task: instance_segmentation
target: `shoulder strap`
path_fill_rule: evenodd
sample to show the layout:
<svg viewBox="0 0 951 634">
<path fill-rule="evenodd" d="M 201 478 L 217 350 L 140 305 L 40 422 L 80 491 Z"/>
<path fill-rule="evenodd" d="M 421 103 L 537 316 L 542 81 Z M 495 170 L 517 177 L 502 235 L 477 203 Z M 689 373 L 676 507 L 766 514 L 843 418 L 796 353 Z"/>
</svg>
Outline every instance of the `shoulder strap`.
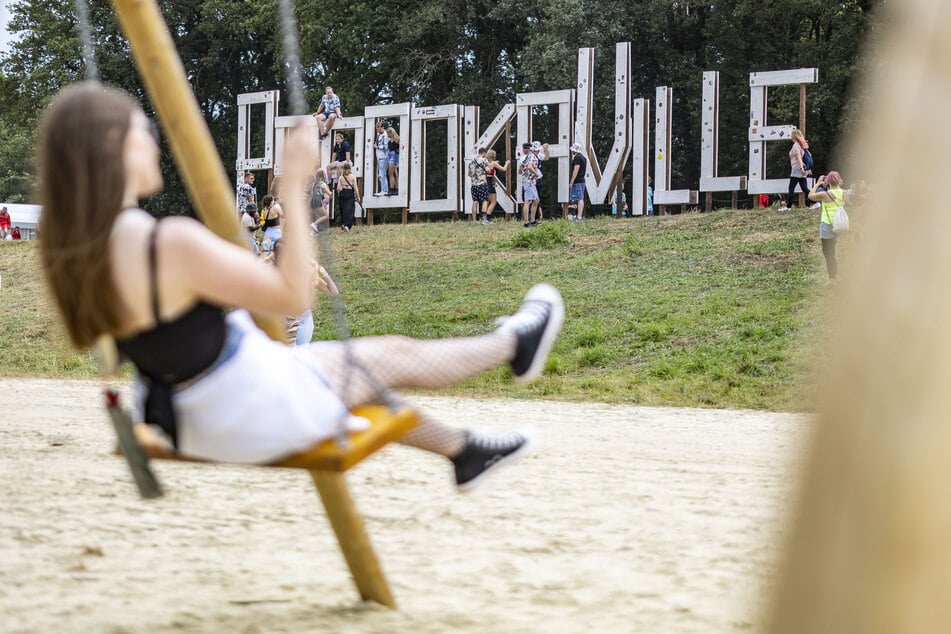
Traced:
<svg viewBox="0 0 951 634">
<path fill-rule="evenodd" d="M 152 313 L 156 323 L 159 324 L 159 303 L 157 277 L 157 254 L 156 241 L 157 231 L 159 224 L 159 219 L 156 219 L 149 236 L 148 253 L 149 276 Z"/>
</svg>

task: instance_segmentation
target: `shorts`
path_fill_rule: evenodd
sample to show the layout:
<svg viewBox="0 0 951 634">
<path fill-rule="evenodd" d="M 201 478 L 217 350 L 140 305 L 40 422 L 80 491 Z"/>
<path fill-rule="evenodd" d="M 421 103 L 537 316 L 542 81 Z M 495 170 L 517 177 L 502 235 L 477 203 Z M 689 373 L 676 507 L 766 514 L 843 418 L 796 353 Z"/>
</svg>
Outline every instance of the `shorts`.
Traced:
<svg viewBox="0 0 951 634">
<path fill-rule="evenodd" d="M 217 461 L 245 463 L 267 463 L 306 449 L 337 434 L 347 413 L 344 405 L 331 389 L 328 378 L 320 364 L 317 344 L 295 347 L 272 341 L 252 323 L 249 315 L 244 310 L 236 310 L 227 317 L 229 340 L 236 340 L 237 346 L 232 355 L 195 382 L 174 391 L 173 400 L 178 422 L 179 448 L 184 455 Z M 139 408 L 145 392 L 139 388 Z"/>
<path fill-rule="evenodd" d="M 523 202 L 525 202 L 539 199 L 537 188 L 535 182 L 523 182 Z"/>
<path fill-rule="evenodd" d="M 398 166 L 399 164 L 399 153 L 395 151 L 389 151 L 388 155 L 389 163 Z"/>
<path fill-rule="evenodd" d="M 571 185 L 569 196 L 569 201 L 572 202 L 581 201 L 584 199 L 585 185 L 583 182 Z"/>
<path fill-rule="evenodd" d="M 486 182 L 481 184 L 471 186 L 471 192 L 472 198 L 474 202 L 479 202 L 488 201 L 489 197 L 489 188 Z"/>
<path fill-rule="evenodd" d="M 326 119 L 332 116 L 336 117 L 337 116 L 336 112 L 331 112 L 329 113 L 325 111 L 326 112 L 322 112 L 317 115 L 318 118 L 322 117 Z"/>
</svg>

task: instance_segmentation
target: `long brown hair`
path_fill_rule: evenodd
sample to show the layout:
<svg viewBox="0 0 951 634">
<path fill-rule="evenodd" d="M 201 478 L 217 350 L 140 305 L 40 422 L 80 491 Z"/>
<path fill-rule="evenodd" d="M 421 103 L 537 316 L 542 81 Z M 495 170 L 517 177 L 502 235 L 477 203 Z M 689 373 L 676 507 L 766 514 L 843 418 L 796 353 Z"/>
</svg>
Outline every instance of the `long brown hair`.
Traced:
<svg viewBox="0 0 951 634">
<path fill-rule="evenodd" d="M 40 250 L 45 276 L 65 323 L 71 342 L 78 348 L 89 347 L 101 335 L 114 333 L 121 323 L 122 307 L 112 277 L 108 245 L 111 229 L 122 207 L 125 179 L 123 160 L 123 148 L 132 115 L 139 107 L 129 95 L 94 82 L 83 82 L 63 89 L 46 109 L 39 130 L 38 196 L 43 209 L 40 220 Z"/>
</svg>

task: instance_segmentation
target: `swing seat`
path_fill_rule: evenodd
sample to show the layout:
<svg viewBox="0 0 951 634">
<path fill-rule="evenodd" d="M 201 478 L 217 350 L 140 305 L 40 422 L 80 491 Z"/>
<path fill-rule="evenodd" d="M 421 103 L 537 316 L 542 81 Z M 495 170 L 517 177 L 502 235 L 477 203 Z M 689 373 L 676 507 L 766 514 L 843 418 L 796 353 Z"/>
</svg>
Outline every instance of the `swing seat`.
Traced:
<svg viewBox="0 0 951 634">
<path fill-rule="evenodd" d="M 310 471 L 325 471 L 341 473 L 349 469 L 391 442 L 395 441 L 414 427 L 418 421 L 418 412 L 408 408 L 392 411 L 387 406 L 365 406 L 353 410 L 352 415 L 370 420 L 370 425 L 368 429 L 347 434 L 347 443 L 342 443 L 335 439 L 329 439 L 308 449 L 263 466 L 303 469 Z M 134 428 L 136 439 L 149 458 L 193 462 L 209 462 L 181 455 L 168 446 L 147 424 L 136 424 Z"/>
<path fill-rule="evenodd" d="M 361 517 L 353 501 L 346 483 L 344 472 L 387 444 L 400 438 L 419 422 L 419 413 L 407 407 L 394 412 L 385 406 L 369 406 L 353 409 L 352 414 L 370 420 L 370 428 L 349 434 L 344 445 L 335 439 L 327 440 L 309 449 L 264 466 L 307 470 L 312 478 L 361 598 L 394 608 L 396 604 L 366 531 Z M 212 463 L 183 456 L 170 449 L 148 425 L 137 424 L 133 426 L 135 439 L 149 458 L 182 461 Z"/>
</svg>

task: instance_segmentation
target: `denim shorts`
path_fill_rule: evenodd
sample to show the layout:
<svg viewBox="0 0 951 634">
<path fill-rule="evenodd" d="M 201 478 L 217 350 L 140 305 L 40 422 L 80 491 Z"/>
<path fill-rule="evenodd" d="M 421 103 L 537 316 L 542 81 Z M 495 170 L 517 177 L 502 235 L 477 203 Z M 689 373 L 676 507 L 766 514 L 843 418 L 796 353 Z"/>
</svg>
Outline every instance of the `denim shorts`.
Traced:
<svg viewBox="0 0 951 634">
<path fill-rule="evenodd" d="M 398 166 L 399 164 L 399 153 L 395 151 L 389 151 L 388 155 L 389 163 Z"/>
<path fill-rule="evenodd" d="M 580 201 L 584 199 L 585 183 L 577 183 L 572 185 L 570 190 L 569 199 L 570 202 Z"/>
<path fill-rule="evenodd" d="M 532 200 L 538 200 L 539 196 L 535 182 L 523 182 L 523 201 L 526 202 Z"/>
</svg>

